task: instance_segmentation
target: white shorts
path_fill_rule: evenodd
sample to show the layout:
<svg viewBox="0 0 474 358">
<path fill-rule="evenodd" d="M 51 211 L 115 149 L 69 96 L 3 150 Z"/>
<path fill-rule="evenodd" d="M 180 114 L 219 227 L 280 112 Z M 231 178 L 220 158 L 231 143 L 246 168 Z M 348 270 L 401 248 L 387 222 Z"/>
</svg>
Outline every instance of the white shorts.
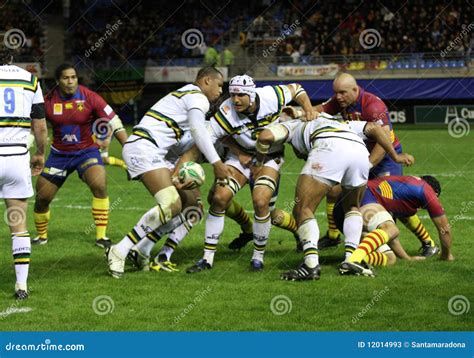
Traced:
<svg viewBox="0 0 474 358">
<path fill-rule="evenodd" d="M 131 179 L 136 179 L 143 174 L 156 169 L 169 168 L 169 163 L 165 160 L 165 156 L 167 153 L 167 148 L 159 148 L 148 140 L 133 135 L 129 137 L 129 141 L 123 146 L 122 156 L 127 166 L 127 169 Z"/>
<path fill-rule="evenodd" d="M 369 153 L 364 145 L 359 143 L 343 139 L 329 138 L 331 139 L 320 139 L 316 140 L 315 146 L 310 152 L 306 163 L 301 172 L 329 185 L 333 186 L 340 183 L 343 187 L 352 188 L 359 187 L 367 183 L 369 172 Z"/>
<path fill-rule="evenodd" d="M 21 155 L 9 156 L 0 156 L 0 198 L 7 199 L 23 199 L 32 197 L 34 193 L 31 180 L 30 157 L 29 153 Z"/>
<path fill-rule="evenodd" d="M 233 167 L 242 173 L 247 179 L 248 180 L 250 179 L 251 173 L 250 169 L 242 166 L 237 156 L 235 155 L 231 152 L 229 152 L 225 161 L 225 164 Z M 284 163 L 284 161 L 283 157 L 278 157 L 280 158 L 273 159 L 265 163 L 264 162 L 264 167 L 269 167 L 279 172 L 281 168 Z"/>
</svg>

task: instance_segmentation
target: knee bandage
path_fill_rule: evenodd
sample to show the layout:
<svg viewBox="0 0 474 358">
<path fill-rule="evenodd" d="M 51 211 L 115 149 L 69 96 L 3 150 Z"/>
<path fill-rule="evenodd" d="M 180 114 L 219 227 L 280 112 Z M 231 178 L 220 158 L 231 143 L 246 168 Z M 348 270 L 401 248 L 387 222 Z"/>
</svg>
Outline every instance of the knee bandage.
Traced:
<svg viewBox="0 0 474 358">
<path fill-rule="evenodd" d="M 391 215 L 387 212 L 376 212 L 372 217 L 367 225 L 367 228 L 369 232 L 371 232 L 378 228 L 379 226 L 385 222 L 389 221 L 393 223 L 395 223 Z"/>
<path fill-rule="evenodd" d="M 228 178 L 228 182 L 225 186 L 231 191 L 233 196 L 234 196 L 240 191 L 241 187 L 241 186 L 238 181 L 234 178 L 233 177 L 230 177 Z"/>
<path fill-rule="evenodd" d="M 160 213 L 160 220 L 162 224 L 166 223 L 170 220 L 172 216 L 172 212 L 171 207 L 179 198 L 179 194 L 174 186 L 170 186 L 157 192 L 154 196 L 158 205 Z"/>
<path fill-rule="evenodd" d="M 263 175 L 264 176 L 260 176 L 255 182 L 254 187 L 255 188 L 259 186 L 263 186 L 268 187 L 273 193 L 276 189 L 276 182 L 273 178 L 269 176 Z"/>
</svg>

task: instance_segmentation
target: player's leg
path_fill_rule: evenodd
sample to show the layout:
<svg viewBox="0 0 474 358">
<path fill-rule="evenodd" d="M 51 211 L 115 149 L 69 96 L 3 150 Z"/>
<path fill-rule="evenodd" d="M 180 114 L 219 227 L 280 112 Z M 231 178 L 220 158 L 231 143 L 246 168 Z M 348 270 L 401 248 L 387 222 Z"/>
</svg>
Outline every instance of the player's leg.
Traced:
<svg viewBox="0 0 474 358">
<path fill-rule="evenodd" d="M 319 243 L 319 248 L 321 250 L 339 245 L 341 240 L 341 232 L 337 228 L 334 218 L 334 206 L 336 205 L 336 201 L 342 192 L 342 189 L 340 185 L 335 185 L 332 189 L 328 194 L 326 198 L 326 212 L 328 224 L 328 229 L 325 235 L 320 238 Z"/>
<path fill-rule="evenodd" d="M 111 243 L 106 234 L 108 224 L 110 201 L 107 192 L 106 172 L 103 165 L 94 165 L 89 167 L 82 172 L 80 172 L 81 177 L 91 190 L 93 196 L 92 203 L 92 214 L 96 228 L 96 245 L 103 248 L 110 247 Z"/>
<path fill-rule="evenodd" d="M 126 162 L 121 159 L 111 156 L 109 156 L 108 150 L 101 150 L 100 152 L 104 164 L 107 165 L 120 167 L 126 170 L 127 168 L 125 163 Z"/>
<path fill-rule="evenodd" d="M 38 236 L 32 240 L 32 244 L 43 244 L 47 243 L 48 237 L 48 227 L 51 216 L 50 211 L 50 205 L 56 194 L 67 178 L 70 172 L 70 167 L 72 159 L 71 157 L 58 155 L 56 152 L 51 151 L 45 164 L 45 166 L 36 183 L 36 192 L 34 208 L 34 220 Z"/>
<path fill-rule="evenodd" d="M 439 249 L 424 226 L 417 214 L 409 217 L 399 217 L 400 221 L 416 236 L 422 245 L 420 250 L 422 256 L 429 257 L 436 255 L 439 251 Z"/>
<path fill-rule="evenodd" d="M 124 270 L 125 260 L 132 247 L 148 234 L 158 229 L 181 211 L 181 201 L 178 193 L 172 182 L 169 170 L 164 160 L 166 153 L 166 149 L 159 148 L 148 141 L 139 139 L 125 145 L 123 151 L 123 157 L 126 162 L 129 175 L 133 179 L 140 179 L 151 195 L 155 198 L 157 205 L 144 214 L 130 232 L 117 244 L 112 246 L 107 253 L 109 267 L 109 271 L 113 277 L 120 278 L 123 274 Z"/>
<path fill-rule="evenodd" d="M 233 166 L 229 166 L 232 175 L 229 179 L 229 183 L 224 186 L 215 185 L 214 192 L 205 225 L 205 245 L 203 258 L 194 265 L 188 268 L 186 272 L 189 273 L 195 273 L 203 270 L 212 268 L 214 257 L 220 237 L 224 229 L 225 211 L 230 204 L 233 198 L 237 193 L 247 182 L 248 170 L 246 170 L 247 176 Z M 244 172 L 246 171 L 241 168 Z"/>
<path fill-rule="evenodd" d="M 26 299 L 28 296 L 27 282 L 31 251 L 31 245 L 30 236 L 27 229 L 26 217 L 27 213 L 27 199 L 5 199 L 6 209 L 6 215 L 5 215 L 10 230 L 12 242 L 12 252 L 14 263 L 16 276 L 15 293 L 17 299 Z"/>
<path fill-rule="evenodd" d="M 235 250 L 239 250 L 245 246 L 249 242 L 253 240 L 253 220 L 248 214 L 242 206 L 234 198 L 226 211 L 225 215 L 236 222 L 241 228 L 241 232 L 238 237 L 231 241 L 228 245 L 229 249 Z"/>
<path fill-rule="evenodd" d="M 285 272 L 280 277 L 285 280 L 315 280 L 320 278 L 320 272 L 318 247 L 319 233 L 319 227 L 314 215 L 314 213 L 319 204 L 331 189 L 333 184 L 322 178 L 315 179 L 315 177 L 304 173 L 308 173 L 307 166 L 311 167 L 311 163 L 309 159 L 298 179 L 295 198 L 295 205 L 293 211 L 298 227 L 298 234 L 303 246 L 304 262 L 296 269 Z"/>
<path fill-rule="evenodd" d="M 255 213 L 254 216 L 253 232 L 254 248 L 251 263 L 252 269 L 257 271 L 263 269 L 264 254 L 266 245 L 268 240 L 271 227 L 270 201 L 274 193 L 277 189 L 277 185 L 279 178 L 279 172 L 275 169 L 269 166 L 264 166 L 260 171 L 254 182 L 252 193 L 252 200 Z"/>
</svg>

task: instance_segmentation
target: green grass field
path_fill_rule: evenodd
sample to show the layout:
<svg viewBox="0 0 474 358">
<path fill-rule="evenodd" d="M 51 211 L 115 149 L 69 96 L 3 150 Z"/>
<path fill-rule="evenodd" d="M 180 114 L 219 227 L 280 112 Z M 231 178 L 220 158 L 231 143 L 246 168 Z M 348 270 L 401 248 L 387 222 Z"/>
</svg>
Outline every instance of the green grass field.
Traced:
<svg viewBox="0 0 474 358">
<path fill-rule="evenodd" d="M 14 273 L 11 255 L 11 244 L 6 224 L 1 227 L 0 276 L 0 330 L 9 331 L 25 330 L 160 331 L 264 331 L 441 330 L 472 330 L 474 326 L 473 311 L 459 315 L 452 315 L 447 307 L 450 297 L 463 295 L 474 304 L 473 268 L 474 204 L 474 150 L 472 134 L 458 139 L 451 137 L 446 129 L 415 126 L 396 127 L 405 151 L 416 156 L 416 165 L 405 170 L 406 174 L 434 174 L 442 183 L 442 202 L 452 225 L 455 262 L 445 262 L 435 258 L 416 263 L 399 261 L 393 268 L 377 269 L 378 278 L 340 277 L 336 267 L 342 261 L 343 247 L 321 252 L 322 276 L 319 282 L 285 282 L 278 279 L 281 272 L 298 264 L 303 257 L 295 252 L 293 235 L 276 228 L 272 230 L 266 255 L 265 270 L 259 273 L 250 272 L 251 245 L 236 254 L 226 247 L 240 229 L 228 219 L 216 256 L 214 269 L 193 275 L 186 274 L 184 270 L 202 256 L 204 223 L 196 227 L 175 254 L 173 258 L 181 271 L 177 273 L 127 271 L 124 279 L 118 280 L 109 277 L 102 250 L 94 246 L 95 235 L 90 209 L 91 195 L 87 187 L 73 173 L 52 204 L 48 245 L 33 248 L 29 284 L 32 294 L 26 302 L 17 302 L 13 299 Z M 127 181 L 124 171 L 115 167 L 107 167 L 109 195 L 112 207 L 108 236 L 116 243 L 155 202 L 140 183 Z M 303 162 L 294 158 L 291 150 L 287 150 L 278 207 L 285 209 L 293 199 L 296 179 Z M 400 240 L 410 254 L 416 254 L 419 244 L 415 237 L 402 226 Z M 244 189 L 237 197 L 247 210 L 252 210 L 248 189 Z M 425 212 L 421 212 L 422 220 L 436 242 L 437 232 Z M 316 214 L 322 233 L 327 229 L 323 203 Z M 212 178 L 211 169 L 207 166 L 208 179 L 202 191 L 206 197 Z M 7 315 L 9 308 L 27 308 L 32 311 Z M 34 235 L 31 199 L 28 219 L 30 232 Z M 114 141 L 111 155 L 119 155 L 120 149 Z M 105 305 L 100 296 L 107 296 Z"/>
</svg>

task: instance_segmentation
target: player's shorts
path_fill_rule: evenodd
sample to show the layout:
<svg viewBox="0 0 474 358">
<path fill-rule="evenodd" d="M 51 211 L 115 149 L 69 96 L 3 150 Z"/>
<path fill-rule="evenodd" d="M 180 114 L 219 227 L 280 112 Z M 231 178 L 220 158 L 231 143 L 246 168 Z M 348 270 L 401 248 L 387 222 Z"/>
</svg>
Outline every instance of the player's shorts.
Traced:
<svg viewBox="0 0 474 358">
<path fill-rule="evenodd" d="M 25 146 L 15 147 L 15 154 L 8 149 L 6 150 L 0 149 L 0 198 L 5 199 L 23 199 L 32 197 L 34 193 L 31 180 L 30 157 L 29 153 Z"/>
<path fill-rule="evenodd" d="M 313 148 L 309 154 L 306 163 L 301 172 L 301 173 L 312 177 L 317 180 L 332 186 L 340 183 L 343 187 L 350 188 L 354 188 L 359 187 L 367 183 L 369 172 L 369 154 L 366 147 L 363 144 L 343 139 L 330 138 L 328 139 L 317 139 Z"/>
<path fill-rule="evenodd" d="M 72 172 L 77 171 L 80 178 L 82 179 L 84 172 L 91 167 L 97 165 L 104 165 L 101 155 L 98 148 L 92 147 L 76 152 L 67 153 L 63 152 L 59 152 L 52 148 L 47 160 L 41 176 L 58 186 L 61 186 Z"/>
<path fill-rule="evenodd" d="M 378 177 L 392 175 L 400 176 L 403 175 L 403 166 L 397 163 L 386 153 L 382 161 L 378 165 L 371 169 L 369 175 L 369 179 L 373 179 Z M 395 150 L 398 154 L 402 153 L 402 147 L 400 144 Z"/>
<path fill-rule="evenodd" d="M 360 206 L 363 206 L 369 204 L 378 204 L 377 200 L 373 194 L 369 189 L 366 189 L 366 190 L 362 199 L 361 202 Z"/>
<path fill-rule="evenodd" d="M 242 166 L 237 156 L 230 152 L 229 152 L 225 161 L 225 164 L 231 166 L 236 169 L 240 172 L 245 176 L 247 180 L 251 180 L 251 172 L 249 168 Z M 280 157 L 270 160 L 264 163 L 264 167 L 269 167 L 279 172 L 281 168 L 284 163 L 284 159 L 282 155 Z"/>
<path fill-rule="evenodd" d="M 149 140 L 132 134 L 128 139 L 123 148 L 122 156 L 127 166 L 127 170 L 130 178 L 135 180 L 145 173 L 150 171 L 164 168 L 169 169 L 169 162 L 164 159 L 167 153 L 167 148 L 160 148 Z"/>
</svg>

